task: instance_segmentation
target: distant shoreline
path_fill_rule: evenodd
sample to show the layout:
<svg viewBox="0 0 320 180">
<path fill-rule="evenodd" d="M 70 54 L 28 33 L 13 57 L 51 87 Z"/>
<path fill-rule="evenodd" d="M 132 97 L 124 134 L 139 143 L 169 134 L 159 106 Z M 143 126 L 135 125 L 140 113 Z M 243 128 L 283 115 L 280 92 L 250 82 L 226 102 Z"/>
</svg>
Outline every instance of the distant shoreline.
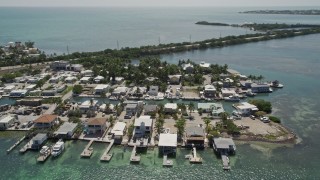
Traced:
<svg viewBox="0 0 320 180">
<path fill-rule="evenodd" d="M 248 11 L 240 12 L 238 13 L 251 14 L 275 14 L 286 15 L 284 14 L 289 15 L 320 15 L 320 10 L 315 10 L 315 9 L 313 10 L 260 10 Z"/>
</svg>

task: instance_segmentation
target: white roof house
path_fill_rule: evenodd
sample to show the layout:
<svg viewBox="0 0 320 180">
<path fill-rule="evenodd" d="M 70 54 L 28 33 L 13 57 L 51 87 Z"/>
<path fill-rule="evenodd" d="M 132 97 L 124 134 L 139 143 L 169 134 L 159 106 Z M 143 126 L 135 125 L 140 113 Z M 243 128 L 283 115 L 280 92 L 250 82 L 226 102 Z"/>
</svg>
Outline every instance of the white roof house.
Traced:
<svg viewBox="0 0 320 180">
<path fill-rule="evenodd" d="M 126 123 L 122 122 L 117 122 L 114 126 L 112 130 L 111 129 L 111 133 L 117 136 L 122 136 L 124 135 L 124 131 L 126 127 Z"/>
<path fill-rule="evenodd" d="M 15 89 L 15 85 L 8 85 L 4 88 L 4 92 L 10 92 Z"/>
<path fill-rule="evenodd" d="M 134 126 L 136 127 L 140 127 L 142 125 L 146 127 L 151 127 L 152 125 L 153 119 L 152 121 L 151 116 L 141 116 L 135 120 Z"/>
<path fill-rule="evenodd" d="M 80 80 L 81 83 L 85 83 L 90 81 L 91 77 L 82 77 Z"/>
<path fill-rule="evenodd" d="M 216 88 L 212 85 L 206 85 L 204 88 L 205 91 L 216 91 Z"/>
<path fill-rule="evenodd" d="M 177 103 L 166 103 L 164 106 L 165 113 L 166 112 L 171 112 L 176 111 L 178 107 Z"/>
<path fill-rule="evenodd" d="M 98 83 L 105 79 L 103 76 L 98 76 L 94 78 L 94 82 Z"/>
<path fill-rule="evenodd" d="M 65 78 L 65 82 L 72 82 L 77 80 L 78 79 L 74 76 L 69 76 Z"/>
<path fill-rule="evenodd" d="M 260 110 L 254 105 L 247 102 L 243 102 L 235 105 L 234 106 L 237 110 L 239 113 L 244 114 L 250 114 L 252 112 Z"/>
<path fill-rule="evenodd" d="M 36 86 L 37 85 L 34 84 L 27 86 L 26 89 L 27 90 L 29 91 L 34 89 Z"/>
<path fill-rule="evenodd" d="M 167 147 L 176 147 L 177 145 L 177 134 L 160 134 L 159 139 L 159 141 L 158 146 Z"/>
<path fill-rule="evenodd" d="M 221 91 L 223 96 L 225 97 L 226 96 L 235 95 L 236 93 L 234 89 L 222 88 Z"/>
<path fill-rule="evenodd" d="M 104 91 L 108 89 L 109 85 L 100 84 L 98 85 L 93 89 L 96 91 Z"/>
</svg>

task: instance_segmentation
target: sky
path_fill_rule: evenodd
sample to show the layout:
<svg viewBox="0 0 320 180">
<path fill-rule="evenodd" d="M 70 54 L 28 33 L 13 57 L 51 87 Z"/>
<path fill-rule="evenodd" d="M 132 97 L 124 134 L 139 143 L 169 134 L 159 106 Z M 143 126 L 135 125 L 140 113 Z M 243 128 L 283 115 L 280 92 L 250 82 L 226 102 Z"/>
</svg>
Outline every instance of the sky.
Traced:
<svg viewBox="0 0 320 180">
<path fill-rule="evenodd" d="M 104 6 L 164 6 L 218 6 L 216 7 L 223 6 L 320 6 L 320 0 L 0 0 L 0 6 L 32 6 L 30 7 L 37 6 L 99 6 L 97 7 Z"/>
</svg>

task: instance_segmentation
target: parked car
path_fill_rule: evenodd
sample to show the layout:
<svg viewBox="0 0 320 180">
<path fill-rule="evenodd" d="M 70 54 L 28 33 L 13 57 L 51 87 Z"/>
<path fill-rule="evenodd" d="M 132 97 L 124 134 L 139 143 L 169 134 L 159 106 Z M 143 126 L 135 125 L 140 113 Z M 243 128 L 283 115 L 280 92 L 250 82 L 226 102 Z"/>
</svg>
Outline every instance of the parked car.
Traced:
<svg viewBox="0 0 320 180">
<path fill-rule="evenodd" d="M 261 121 L 265 123 L 271 122 L 270 121 L 269 117 L 266 117 L 264 116 L 260 118 Z"/>
</svg>

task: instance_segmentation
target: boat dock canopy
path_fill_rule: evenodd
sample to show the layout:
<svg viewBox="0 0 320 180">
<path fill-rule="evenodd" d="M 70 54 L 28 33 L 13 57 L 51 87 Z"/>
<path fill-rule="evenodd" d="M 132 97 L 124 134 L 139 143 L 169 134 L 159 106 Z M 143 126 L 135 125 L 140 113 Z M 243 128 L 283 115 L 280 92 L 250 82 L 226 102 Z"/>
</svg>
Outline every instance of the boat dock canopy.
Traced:
<svg viewBox="0 0 320 180">
<path fill-rule="evenodd" d="M 167 147 L 176 147 L 177 145 L 177 134 L 160 134 L 159 139 L 159 141 L 158 146 Z"/>
</svg>

